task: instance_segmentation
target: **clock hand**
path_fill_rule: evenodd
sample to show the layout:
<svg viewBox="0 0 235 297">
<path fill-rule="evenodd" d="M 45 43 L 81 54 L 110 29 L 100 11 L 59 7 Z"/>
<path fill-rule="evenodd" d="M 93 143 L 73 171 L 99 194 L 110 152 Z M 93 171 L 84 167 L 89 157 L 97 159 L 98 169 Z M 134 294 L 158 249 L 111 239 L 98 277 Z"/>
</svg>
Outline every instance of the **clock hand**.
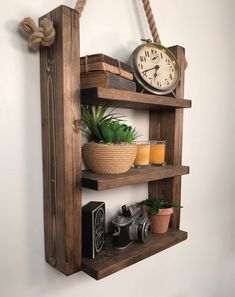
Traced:
<svg viewBox="0 0 235 297">
<path fill-rule="evenodd" d="M 155 79 L 157 76 L 157 72 L 160 67 L 159 65 L 156 65 L 155 70 L 156 70 L 155 75 Z"/>
<path fill-rule="evenodd" d="M 151 70 L 156 69 L 156 71 L 161 67 L 158 65 L 155 66 L 146 70 L 142 71 L 142 73 L 145 73 Z"/>
<path fill-rule="evenodd" d="M 160 57 L 158 56 L 156 56 L 152 58 L 152 62 L 153 61 L 157 59 L 158 63 L 160 59 Z"/>
</svg>

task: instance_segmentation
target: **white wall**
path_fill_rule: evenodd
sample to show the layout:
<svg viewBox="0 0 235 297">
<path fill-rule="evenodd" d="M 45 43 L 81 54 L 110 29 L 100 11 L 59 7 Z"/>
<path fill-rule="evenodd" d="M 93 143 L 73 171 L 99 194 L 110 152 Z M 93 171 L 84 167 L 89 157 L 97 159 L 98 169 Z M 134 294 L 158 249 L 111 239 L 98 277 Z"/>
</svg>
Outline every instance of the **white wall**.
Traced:
<svg viewBox="0 0 235 297">
<path fill-rule="evenodd" d="M 230 297 L 235 296 L 233 289 L 234 276 L 233 271 L 235 257 L 232 237 L 234 237 L 233 200 L 234 187 L 233 154 L 234 150 L 232 138 L 234 137 L 233 123 L 234 99 L 233 79 L 231 66 L 234 62 L 232 43 L 233 37 L 233 0 L 204 0 L 151 1 L 163 43 L 167 46 L 179 44 L 185 47 L 189 64 L 186 75 L 186 92 L 185 97 L 193 100 L 193 109 L 185 111 L 184 148 L 183 163 L 191 166 L 191 175 L 183 177 L 182 198 L 182 229 L 189 231 L 189 240 L 97 282 L 82 272 L 66 278 L 44 262 L 43 236 L 41 134 L 39 74 L 39 54 L 29 52 L 25 42 L 17 32 L 17 24 L 24 17 L 29 15 L 35 19 L 62 3 L 57 0 L 42 0 L 38 1 L 20 0 L 1 1 L 0 34 L 1 39 L 0 54 L 0 79 L 1 83 L 0 122 L 1 205 L 0 228 L 1 241 L 0 293 L 1 297 L 49 297 L 121 296 L 142 297 L 147 295 L 163 297 Z M 81 22 L 81 53 L 86 54 L 102 52 L 125 61 L 133 50 L 139 43 L 140 38 L 149 37 L 149 32 L 141 7 L 141 0 L 88 0 Z M 84 203 L 90 200 L 104 200 L 107 206 L 109 218 L 116 214 L 120 205 L 145 198 L 147 193 L 145 184 L 97 193 L 88 190 L 84 190 Z M 147 112 L 125 111 L 130 122 L 146 136 L 148 131 L 148 119 Z M 63 1 L 63 4 L 73 6 L 75 1 Z"/>
</svg>

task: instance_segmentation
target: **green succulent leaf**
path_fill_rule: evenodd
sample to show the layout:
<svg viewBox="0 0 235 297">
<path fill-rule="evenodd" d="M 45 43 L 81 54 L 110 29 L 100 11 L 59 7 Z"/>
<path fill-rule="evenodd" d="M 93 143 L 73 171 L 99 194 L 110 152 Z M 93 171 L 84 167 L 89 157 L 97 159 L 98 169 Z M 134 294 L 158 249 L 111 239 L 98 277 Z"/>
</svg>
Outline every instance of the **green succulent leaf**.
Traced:
<svg viewBox="0 0 235 297">
<path fill-rule="evenodd" d="M 125 124 L 122 119 L 124 116 L 118 113 L 114 113 L 114 109 L 108 112 L 109 105 L 101 106 L 94 106 L 94 107 L 86 105 L 82 105 L 81 114 L 82 123 L 86 128 L 86 132 L 90 135 L 90 139 L 96 142 L 102 142 L 118 144 L 121 143 L 133 143 L 139 135 L 134 128 Z"/>
<path fill-rule="evenodd" d="M 182 208 L 182 206 L 180 204 L 172 202 L 167 201 L 162 198 L 156 198 L 154 199 L 147 199 L 140 202 L 139 201 L 139 205 L 144 205 L 149 207 L 150 209 L 151 214 L 157 214 L 159 211 L 159 209 L 172 208 L 170 207 L 177 208 Z"/>
</svg>

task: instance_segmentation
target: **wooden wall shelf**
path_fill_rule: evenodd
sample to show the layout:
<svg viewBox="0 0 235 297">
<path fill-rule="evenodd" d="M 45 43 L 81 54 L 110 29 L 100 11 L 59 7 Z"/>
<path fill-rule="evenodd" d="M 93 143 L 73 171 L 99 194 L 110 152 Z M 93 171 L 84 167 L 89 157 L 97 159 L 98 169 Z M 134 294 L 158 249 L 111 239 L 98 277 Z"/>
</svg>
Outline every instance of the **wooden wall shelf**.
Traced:
<svg viewBox="0 0 235 297">
<path fill-rule="evenodd" d="M 109 104 L 120 108 L 149 110 L 160 109 L 183 108 L 191 108 L 191 100 L 175 98 L 173 97 L 160 96 L 127 91 L 112 89 L 108 89 L 100 87 L 96 88 L 84 89 L 81 90 L 81 100 L 82 104 L 99 105 Z"/>
<path fill-rule="evenodd" d="M 94 278 L 99 279 L 139 261 L 186 239 L 188 234 L 180 230 L 180 209 L 175 209 L 171 219 L 171 231 L 162 236 L 152 235 L 146 244 L 134 243 L 127 249 L 120 251 L 114 250 L 111 246 L 111 239 L 107 240 L 104 250 L 93 260 L 89 259 L 82 259 L 81 213 L 82 205 L 82 186 L 96 190 L 102 190 L 140 183 L 148 182 L 148 198 L 155 198 L 164 195 L 169 201 L 181 203 L 181 175 L 189 173 L 189 167 L 182 165 L 183 110 L 191 106 L 191 101 L 184 99 L 184 86 L 185 52 L 183 47 L 175 46 L 170 48 L 176 58 L 181 69 L 180 81 L 175 91 L 176 98 L 168 96 L 160 96 L 110 89 L 100 88 L 85 89 L 80 91 L 80 63 L 79 40 L 79 14 L 74 10 L 65 6 L 60 6 L 39 19 L 40 23 L 45 16 L 53 21 L 56 32 L 56 41 L 50 48 L 42 47 L 40 51 L 41 93 L 43 160 L 45 253 L 45 257 L 47 262 L 66 275 L 72 274 L 82 269 Z M 80 119 L 81 103 L 96 105 L 110 104 L 117 107 L 149 110 L 149 139 L 155 140 L 158 136 L 157 126 L 160 126 L 161 138 L 167 141 L 166 152 L 166 163 L 171 165 L 161 168 L 132 169 L 127 173 L 119 175 L 99 175 L 86 171 L 81 171 L 81 131 L 74 126 L 74 122 Z"/>
<path fill-rule="evenodd" d="M 99 191 L 109 189 L 115 188 L 123 186 L 143 183 L 153 181 L 164 179 L 181 175 L 188 174 L 189 172 L 189 167 L 185 166 L 166 165 L 165 167 L 152 167 L 137 169 L 138 168 L 133 168 L 127 172 L 122 174 L 114 175 L 96 174 L 88 170 L 84 170 L 82 173 L 82 185 L 83 187 Z"/>
<path fill-rule="evenodd" d="M 108 236 L 107 240 L 106 240 L 104 249 L 97 255 L 95 259 L 91 259 L 85 258 L 82 259 L 82 269 L 89 275 L 97 280 L 101 279 L 111 274 L 151 256 L 185 240 L 187 237 L 187 232 L 182 231 L 178 230 L 170 230 L 167 234 L 161 235 L 152 234 L 145 244 L 141 243 L 135 242 L 130 245 L 127 249 L 121 250 L 115 249 L 112 247 L 112 243 L 111 236 Z"/>
</svg>

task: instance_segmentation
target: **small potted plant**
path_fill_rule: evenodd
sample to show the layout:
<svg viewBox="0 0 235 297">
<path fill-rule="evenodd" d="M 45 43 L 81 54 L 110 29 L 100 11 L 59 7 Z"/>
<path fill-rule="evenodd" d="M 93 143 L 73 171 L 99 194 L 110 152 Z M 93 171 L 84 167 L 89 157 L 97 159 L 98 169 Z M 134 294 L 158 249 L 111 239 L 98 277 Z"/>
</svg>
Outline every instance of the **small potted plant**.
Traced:
<svg viewBox="0 0 235 297">
<path fill-rule="evenodd" d="M 153 199 L 148 199 L 144 200 L 138 204 L 145 205 L 147 209 L 147 211 L 149 211 L 150 218 L 152 225 L 152 232 L 158 234 L 163 234 L 167 232 L 168 230 L 170 219 L 173 212 L 173 208 L 179 208 L 183 207 L 181 205 L 177 203 L 169 202 L 161 198 L 157 198 Z"/>
<path fill-rule="evenodd" d="M 134 142 L 138 136 L 138 134 L 134 128 L 125 124 L 121 115 L 114 113 L 114 110 L 107 112 L 109 105 L 101 106 L 93 106 L 83 105 L 81 112 L 81 119 L 84 127 L 83 131 L 87 132 L 89 142 L 83 145 L 83 154 L 85 162 L 89 169 L 96 173 L 107 174 L 119 174 L 128 171 L 132 165 L 135 159 L 137 151 L 137 147 Z"/>
</svg>

